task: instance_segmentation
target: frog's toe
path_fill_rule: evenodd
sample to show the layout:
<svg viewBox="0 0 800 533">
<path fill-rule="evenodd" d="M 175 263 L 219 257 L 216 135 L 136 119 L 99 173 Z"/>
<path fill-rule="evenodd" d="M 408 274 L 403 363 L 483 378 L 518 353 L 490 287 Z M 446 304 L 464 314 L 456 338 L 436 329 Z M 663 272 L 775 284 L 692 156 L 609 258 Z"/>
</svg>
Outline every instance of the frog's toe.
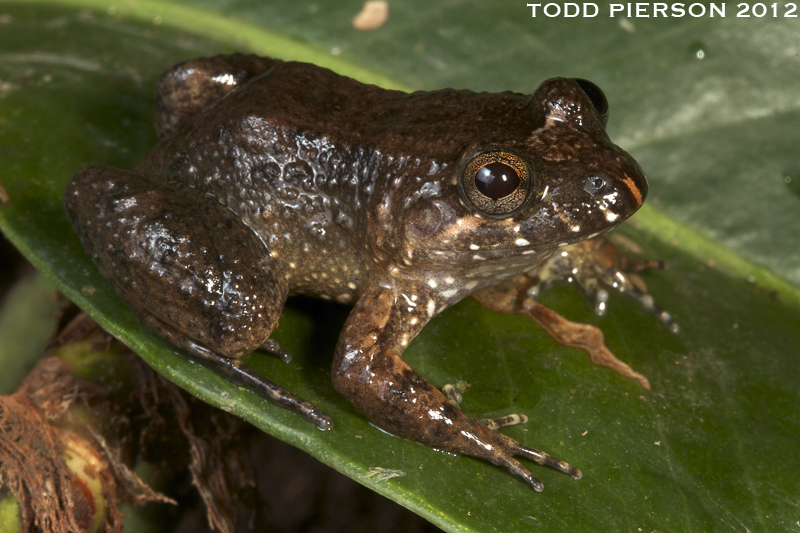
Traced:
<svg viewBox="0 0 800 533">
<path fill-rule="evenodd" d="M 143 311 L 140 316 L 147 326 L 174 344 L 186 350 L 193 356 L 209 363 L 236 384 L 250 388 L 278 405 L 288 408 L 325 430 L 330 429 L 333 425 L 332 419 L 323 413 L 314 405 L 294 395 L 283 387 L 259 374 L 237 358 L 223 356 L 201 345 L 151 314 Z"/>
<path fill-rule="evenodd" d="M 292 358 L 291 354 L 281 347 L 279 343 L 272 339 L 268 339 L 258 348 L 261 350 L 266 351 L 280 358 L 286 363 L 291 362 Z"/>
<path fill-rule="evenodd" d="M 449 403 L 455 408 L 460 410 L 460 405 L 463 400 L 461 393 L 451 384 L 447 384 L 442 387 L 442 392 Z"/>
<path fill-rule="evenodd" d="M 501 466 L 505 466 L 511 473 L 522 478 L 533 487 L 535 491 L 542 492 L 544 488 L 544 484 L 519 462 L 512 458 L 508 458 L 502 463 L 500 463 Z"/>
<path fill-rule="evenodd" d="M 567 474 L 577 480 L 582 479 L 582 472 L 568 463 L 552 456 L 540 450 L 523 445 L 512 439 L 506 437 L 509 442 L 506 448 L 514 455 L 524 457 L 544 466 L 548 466 Z"/>
<path fill-rule="evenodd" d="M 250 388 L 260 393 L 276 404 L 289 408 L 308 420 L 314 423 L 321 429 L 326 430 L 332 428 L 333 424 L 332 419 L 323 413 L 314 405 L 297 397 L 281 386 L 262 376 L 240 360 L 221 356 L 203 348 L 195 345 L 191 351 L 209 361 L 234 382 Z"/>
<path fill-rule="evenodd" d="M 491 430 L 495 431 L 500 428 L 528 422 L 527 415 L 514 414 L 510 414 L 503 417 L 491 419 L 474 419 L 475 422 Z M 442 392 L 450 405 L 459 410 L 463 397 L 457 388 L 450 384 L 447 384 L 442 387 Z"/>
<path fill-rule="evenodd" d="M 523 445 L 511 438 L 498 433 L 497 435 L 501 442 L 498 448 L 501 452 L 494 458 L 493 463 L 506 467 L 513 474 L 523 478 L 538 492 L 543 491 L 543 483 L 518 461 L 513 457 L 516 456 L 531 460 L 541 465 L 553 468 L 569 475 L 577 480 L 582 478 L 581 471 L 567 463 L 537 449 Z"/>
<path fill-rule="evenodd" d="M 674 320 L 669 312 L 662 308 L 648 292 L 640 287 L 636 284 L 631 284 L 624 292 L 636 301 L 643 307 L 652 313 L 674 333 L 678 333 L 680 329 L 679 325 Z"/>
<path fill-rule="evenodd" d="M 492 419 L 475 419 L 476 422 L 491 430 L 495 431 L 498 429 L 509 426 L 525 423 L 529 420 L 526 415 L 516 414 L 510 414 L 503 417 Z"/>
</svg>

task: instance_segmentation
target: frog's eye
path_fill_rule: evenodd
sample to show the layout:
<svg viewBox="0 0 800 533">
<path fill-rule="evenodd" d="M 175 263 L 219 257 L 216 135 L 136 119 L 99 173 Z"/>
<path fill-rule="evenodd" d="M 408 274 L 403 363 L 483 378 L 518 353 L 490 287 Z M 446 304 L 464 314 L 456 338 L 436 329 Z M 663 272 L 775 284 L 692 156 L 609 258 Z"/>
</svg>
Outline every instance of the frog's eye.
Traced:
<svg viewBox="0 0 800 533">
<path fill-rule="evenodd" d="M 590 100 L 600 116 L 603 118 L 607 117 L 609 106 L 608 102 L 602 90 L 595 84 L 591 81 L 579 78 L 574 78 L 575 81 Z"/>
<path fill-rule="evenodd" d="M 501 150 L 492 150 L 475 155 L 466 165 L 463 172 L 462 181 L 467 198 L 474 207 L 489 215 L 502 217 L 510 214 L 518 208 L 524 202 L 530 187 L 530 174 L 528 166 L 522 159 L 515 155 Z"/>
</svg>

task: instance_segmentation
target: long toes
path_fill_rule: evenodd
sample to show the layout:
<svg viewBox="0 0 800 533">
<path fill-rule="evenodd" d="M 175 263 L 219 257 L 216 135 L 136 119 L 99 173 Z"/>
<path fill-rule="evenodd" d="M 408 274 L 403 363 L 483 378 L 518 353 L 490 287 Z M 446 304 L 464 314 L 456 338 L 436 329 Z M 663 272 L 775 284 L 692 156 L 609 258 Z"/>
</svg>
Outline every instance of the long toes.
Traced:
<svg viewBox="0 0 800 533">
<path fill-rule="evenodd" d="M 493 419 L 476 419 L 475 421 L 487 428 L 494 431 L 500 428 L 519 424 L 528 422 L 527 415 L 511 414 L 504 417 Z"/>
<path fill-rule="evenodd" d="M 634 287 L 632 290 L 628 291 L 629 295 L 635 299 L 641 305 L 652 313 L 674 333 L 678 333 L 680 328 L 669 313 L 660 306 L 651 295 L 640 290 Z"/>
<path fill-rule="evenodd" d="M 281 347 L 278 342 L 272 339 L 268 339 L 258 348 L 268 352 L 278 357 L 286 363 L 291 362 L 292 358 L 291 354 Z"/>
<path fill-rule="evenodd" d="M 223 357 L 198 345 L 194 345 L 192 352 L 210 362 L 225 375 L 238 384 L 251 388 L 277 404 L 289 408 L 315 424 L 321 429 L 325 430 L 330 429 L 333 425 L 332 419 L 323 413 L 314 405 L 297 397 L 281 386 L 260 375 L 240 360 Z"/>
<path fill-rule="evenodd" d="M 577 480 L 582 478 L 582 472 L 568 463 L 551 456 L 543 451 L 525 446 L 517 442 L 512 440 L 512 444 L 509 449 L 513 454 L 527 458 L 541 465 L 548 466 L 567 474 Z"/>
<path fill-rule="evenodd" d="M 502 457 L 502 458 L 499 464 L 506 467 L 511 473 L 522 478 L 527 482 L 538 492 L 542 492 L 544 488 L 544 484 L 520 463 L 511 457 Z"/>
</svg>

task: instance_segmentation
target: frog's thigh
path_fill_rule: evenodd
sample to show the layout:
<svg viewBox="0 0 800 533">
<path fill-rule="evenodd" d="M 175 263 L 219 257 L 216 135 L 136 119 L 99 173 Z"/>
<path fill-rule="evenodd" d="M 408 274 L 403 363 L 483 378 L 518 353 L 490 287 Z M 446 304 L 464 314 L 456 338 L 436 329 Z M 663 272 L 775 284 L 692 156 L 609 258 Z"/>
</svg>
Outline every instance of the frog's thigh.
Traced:
<svg viewBox="0 0 800 533">
<path fill-rule="evenodd" d="M 261 240 L 231 212 L 213 198 L 194 194 L 187 189 L 168 188 L 133 173 L 98 165 L 81 170 L 73 179 L 64 196 L 65 209 L 88 253 L 125 301 L 153 328 L 173 342 L 198 354 L 197 346 L 227 357 L 236 357 L 248 353 L 263 344 L 277 324 L 288 290 L 280 269 L 269 256 Z"/>
</svg>

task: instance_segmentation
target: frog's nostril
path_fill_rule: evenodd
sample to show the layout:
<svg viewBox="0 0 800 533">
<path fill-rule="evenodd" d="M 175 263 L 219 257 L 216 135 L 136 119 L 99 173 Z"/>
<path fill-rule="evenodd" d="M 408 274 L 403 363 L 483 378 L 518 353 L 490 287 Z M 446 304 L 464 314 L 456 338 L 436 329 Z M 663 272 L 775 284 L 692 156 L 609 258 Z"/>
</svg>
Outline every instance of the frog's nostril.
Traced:
<svg viewBox="0 0 800 533">
<path fill-rule="evenodd" d="M 606 185 L 606 178 L 598 176 L 594 176 L 586 179 L 584 189 L 584 191 L 592 195 L 596 194 L 604 189 Z"/>
</svg>

